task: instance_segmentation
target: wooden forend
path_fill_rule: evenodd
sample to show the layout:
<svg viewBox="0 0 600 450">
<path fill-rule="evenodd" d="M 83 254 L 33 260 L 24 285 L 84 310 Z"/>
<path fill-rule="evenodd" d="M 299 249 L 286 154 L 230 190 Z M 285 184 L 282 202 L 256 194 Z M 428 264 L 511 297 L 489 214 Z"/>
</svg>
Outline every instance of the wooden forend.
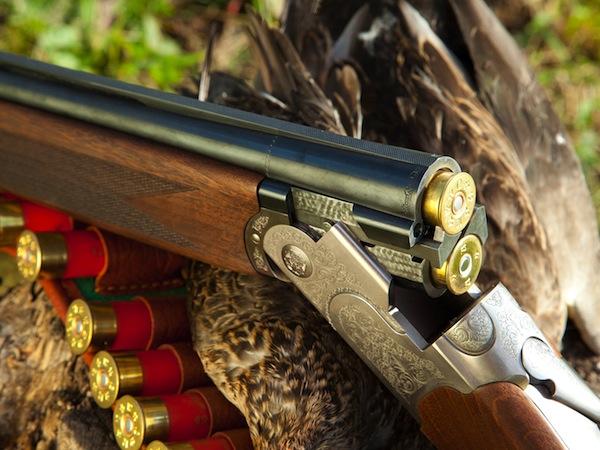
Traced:
<svg viewBox="0 0 600 450">
<path fill-rule="evenodd" d="M 439 450 L 471 449 L 496 450 L 518 449 L 527 450 L 539 450 L 566 449 L 560 439 L 533 403 L 519 387 L 511 383 L 495 383 L 478 388 L 473 393 L 466 395 L 447 387 L 438 388 L 423 398 L 419 404 L 419 413 L 423 422 L 422 431 Z"/>
</svg>

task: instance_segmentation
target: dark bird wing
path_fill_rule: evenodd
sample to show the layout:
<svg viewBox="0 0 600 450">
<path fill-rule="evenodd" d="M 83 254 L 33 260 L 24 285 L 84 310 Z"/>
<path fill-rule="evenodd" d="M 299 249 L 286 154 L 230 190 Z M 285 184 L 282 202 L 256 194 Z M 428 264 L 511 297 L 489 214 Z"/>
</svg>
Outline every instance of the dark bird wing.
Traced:
<svg viewBox="0 0 600 450">
<path fill-rule="evenodd" d="M 578 160 L 567 133 L 519 48 L 491 11 L 480 1 L 451 1 L 457 20 L 471 55 L 480 97 L 506 134 L 514 147 L 525 176 L 536 212 L 547 233 L 549 243 L 556 260 L 561 296 L 572 308 L 572 314 L 587 342 L 596 352 L 600 353 L 600 308 L 598 300 L 600 293 L 600 280 L 597 274 L 600 267 L 600 242 L 595 209 Z"/>
<path fill-rule="evenodd" d="M 338 112 L 314 80 L 302 62 L 296 50 L 287 36 L 278 30 L 267 27 L 259 16 L 250 12 L 249 38 L 254 55 L 258 58 L 262 84 L 265 91 L 282 101 L 300 117 L 303 123 L 311 126 L 340 134 L 345 134 Z"/>
<path fill-rule="evenodd" d="M 363 116 L 361 103 L 362 87 L 357 71 L 351 63 L 347 62 L 335 63 L 331 68 L 329 68 L 325 83 L 324 90 L 328 98 L 330 98 L 334 106 L 338 113 L 346 134 L 359 139 L 362 137 L 362 128 Z"/>
<path fill-rule="evenodd" d="M 364 132 L 367 137 L 394 144 L 452 156 L 476 179 L 478 191 L 478 201 L 485 205 L 490 225 L 490 236 L 485 249 L 485 261 L 479 280 L 484 286 L 499 281 L 507 285 L 524 308 L 529 311 L 549 336 L 558 344 L 564 331 L 566 308 L 559 291 L 557 268 L 545 230 L 535 210 L 523 168 L 508 137 L 495 118 L 479 99 L 468 69 L 434 32 L 420 13 L 407 2 L 384 2 L 371 8 L 371 27 L 359 37 L 363 44 L 363 51 L 355 56 L 370 81 L 364 88 L 364 95 L 369 101 L 364 102 Z"/>
<path fill-rule="evenodd" d="M 356 138 L 362 138 L 362 83 L 360 69 L 348 58 L 356 42 L 356 34 L 362 30 L 368 9 L 365 4 L 361 9 L 350 4 L 336 5 L 345 11 L 338 11 L 335 22 L 328 16 L 324 18 L 322 9 L 335 2 L 329 2 L 296 0 L 287 2 L 282 19 L 282 29 L 297 51 L 301 60 L 319 87 L 323 90 L 326 97 L 331 100 L 346 134 Z M 342 26 L 334 42 L 331 30 L 335 23 Z M 349 14 L 346 19 L 343 14 Z"/>
</svg>

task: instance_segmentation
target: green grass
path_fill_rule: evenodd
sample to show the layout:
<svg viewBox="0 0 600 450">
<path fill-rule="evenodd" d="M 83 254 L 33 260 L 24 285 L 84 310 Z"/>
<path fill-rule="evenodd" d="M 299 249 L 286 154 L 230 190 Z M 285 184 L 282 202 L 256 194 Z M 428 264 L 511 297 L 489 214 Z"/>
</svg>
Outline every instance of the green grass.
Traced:
<svg viewBox="0 0 600 450">
<path fill-rule="evenodd" d="M 556 109 L 572 138 L 598 210 L 600 210 L 600 3 L 596 0 L 571 1 L 563 0 L 548 0 L 525 30 L 515 37 L 527 53 L 541 83 L 548 93 Z"/>
<path fill-rule="evenodd" d="M 142 2 L 121 0 L 100 2 L 95 0 L 67 1 L 62 0 L 0 0 L 0 17 L 4 17 L 4 24 L 0 25 L 0 49 L 30 56 L 34 58 L 69 68 L 97 73 L 126 81 L 139 83 L 165 90 L 169 90 L 184 76 L 196 70 L 203 55 L 184 51 L 179 43 L 162 29 L 162 22 L 174 14 L 175 10 L 170 0 L 153 0 Z"/>
<path fill-rule="evenodd" d="M 199 64 L 204 58 L 203 47 L 193 51 L 183 48 L 182 44 L 168 32 L 166 24 L 176 15 L 183 16 L 209 10 L 223 11 L 235 3 L 230 0 L 211 1 L 195 0 L 150 0 L 145 2 L 126 0 L 0 0 L 0 50 L 21 54 L 61 66 L 95 73 L 164 90 L 171 90 L 184 78 L 197 73 Z M 255 0 L 249 3 L 273 23 L 278 13 L 277 0 Z"/>
</svg>

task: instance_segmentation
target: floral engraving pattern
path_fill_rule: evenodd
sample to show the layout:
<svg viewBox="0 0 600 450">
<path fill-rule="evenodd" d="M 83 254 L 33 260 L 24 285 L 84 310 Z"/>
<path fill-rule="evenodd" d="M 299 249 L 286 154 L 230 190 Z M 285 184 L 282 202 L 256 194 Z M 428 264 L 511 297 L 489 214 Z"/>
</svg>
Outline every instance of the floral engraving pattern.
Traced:
<svg viewBox="0 0 600 450">
<path fill-rule="evenodd" d="M 534 336 L 541 335 L 541 333 L 529 315 L 523 311 L 512 296 L 504 286 L 500 285 L 483 303 L 492 307 L 496 312 L 494 316 L 497 323 L 498 336 L 499 342 L 504 351 L 510 355 L 515 360 L 520 359 L 521 352 L 524 340 L 530 336 Z"/>
<path fill-rule="evenodd" d="M 528 371 L 532 375 L 537 378 L 542 379 L 549 378 L 556 382 L 558 380 L 565 381 L 569 383 L 578 383 L 579 381 L 565 363 L 553 351 L 547 344 L 538 339 L 530 338 L 526 342 L 523 348 L 524 362 Z"/>
<path fill-rule="evenodd" d="M 377 361 L 378 370 L 397 393 L 407 397 L 435 379 L 444 379 L 443 375 L 433 362 L 423 359 L 384 332 L 380 327 L 380 322 L 372 318 L 372 313 L 365 305 L 358 303 L 343 305 L 339 311 L 339 320 L 337 326 L 343 328 L 342 333 L 350 337 L 353 344 L 369 361 Z"/>
<path fill-rule="evenodd" d="M 265 243 L 265 250 L 275 258 L 281 258 L 280 253 L 272 250 L 278 246 L 271 244 L 283 243 L 294 245 L 301 249 L 308 257 L 314 268 L 310 278 L 296 280 L 296 284 L 304 294 L 325 315 L 331 292 L 336 291 L 332 287 L 338 285 L 344 285 L 347 290 L 361 290 L 362 284 L 358 279 L 347 267 L 344 263 L 338 260 L 333 251 L 325 246 L 316 246 L 314 242 L 304 235 L 287 228 L 272 230 L 272 236 L 269 243 Z"/>
<path fill-rule="evenodd" d="M 257 218 L 254 221 L 252 225 L 252 229 L 256 232 L 262 235 L 264 229 L 266 228 L 269 223 L 269 217 L 265 215 L 262 215 Z"/>
<path fill-rule="evenodd" d="M 474 355 L 481 354 L 489 349 L 494 341 L 494 328 L 493 321 L 485 310 L 480 306 L 478 306 L 446 333 L 446 337 L 457 347 L 467 353 Z"/>
<path fill-rule="evenodd" d="M 260 270 L 266 272 L 270 269 L 269 268 L 262 254 L 259 249 L 255 247 L 253 251 L 252 258 L 253 258 L 254 266 Z"/>
<path fill-rule="evenodd" d="M 354 255 L 353 244 L 344 239 L 344 233 L 338 228 L 334 228 L 316 243 L 301 230 L 288 226 L 274 226 L 265 235 L 265 251 L 280 267 L 284 267 L 282 252 L 283 247 L 294 246 L 304 252 L 312 264 L 312 273 L 306 277 L 290 277 L 300 290 L 369 365 L 375 368 L 392 390 L 410 406 L 412 394 L 429 385 L 438 385 L 437 380 L 447 380 L 435 361 L 435 349 L 423 354 L 388 313 L 388 286 L 385 278 L 376 283 L 371 280 L 376 279 Z"/>
</svg>

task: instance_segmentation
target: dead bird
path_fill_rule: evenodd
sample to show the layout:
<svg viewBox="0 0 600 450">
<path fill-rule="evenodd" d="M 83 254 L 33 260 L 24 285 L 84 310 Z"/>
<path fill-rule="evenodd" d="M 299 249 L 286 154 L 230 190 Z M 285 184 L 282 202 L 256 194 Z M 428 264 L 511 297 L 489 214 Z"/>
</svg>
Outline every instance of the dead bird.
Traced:
<svg viewBox="0 0 600 450">
<path fill-rule="evenodd" d="M 560 343 L 566 316 L 566 303 L 558 258 L 545 223 L 551 216 L 540 218 L 542 197 L 534 196 L 533 180 L 511 132 L 490 103 L 493 96 L 485 91 L 484 60 L 471 53 L 490 54 L 474 48 L 463 34 L 472 33 L 475 19 L 461 25 L 453 3 L 437 1 L 413 3 L 381 0 L 364 6 L 363 2 L 288 1 L 283 22 L 292 44 L 277 30 L 268 30 L 258 18 L 251 19 L 251 41 L 258 60 L 263 64 L 258 90 L 230 77 L 213 74 L 208 100 L 351 135 L 453 156 L 477 179 L 481 202 L 487 206 L 492 236 L 486 247 L 487 256 L 481 280 L 485 285 L 503 281 L 555 342 Z M 400 436 L 389 429 L 401 430 L 406 422 L 399 407 L 381 388 L 372 374 L 346 353 L 341 342 L 325 346 L 314 337 L 320 333 L 339 339 L 297 294 L 273 281 L 247 277 L 196 264 L 190 272 L 190 307 L 195 344 L 208 371 L 225 395 L 245 413 L 256 448 L 366 448 L 369 441 L 376 447 L 391 448 Z M 440 36 L 454 35 L 449 29 L 461 31 L 452 41 L 443 41 Z M 382 399 L 376 409 L 366 393 Z M 543 128 L 531 127 L 530 134 L 544 133 Z M 366 418 L 376 432 L 370 432 L 362 421 Z M 431 16 L 430 6 L 444 6 Z M 473 0 L 468 4 L 478 8 L 481 2 Z M 555 176 L 564 176 L 554 164 Z M 487 22 L 477 29 L 485 33 Z M 351 395 L 350 385 L 359 390 Z"/>
<path fill-rule="evenodd" d="M 380 28 L 381 35 L 372 37 L 369 45 L 373 46 L 375 59 L 381 58 L 382 47 L 390 53 L 383 56 L 395 73 L 396 83 L 391 81 L 395 103 L 389 113 L 398 131 L 386 132 L 390 143 L 452 156 L 474 177 L 477 187 L 478 201 L 486 207 L 489 227 L 489 238 L 486 244 L 484 261 L 478 282 L 483 289 L 501 280 L 557 346 L 561 341 L 566 321 L 566 305 L 560 294 L 556 260 L 550 249 L 549 239 L 534 207 L 524 173 L 512 144 L 494 117 L 480 100 L 474 88 L 474 81 L 465 67 L 433 31 L 424 17 L 407 2 L 402 1 L 383 14 L 392 14 L 397 20 L 388 19 L 389 28 Z M 391 38 L 383 35 L 391 35 L 396 46 L 381 42 Z"/>
</svg>

